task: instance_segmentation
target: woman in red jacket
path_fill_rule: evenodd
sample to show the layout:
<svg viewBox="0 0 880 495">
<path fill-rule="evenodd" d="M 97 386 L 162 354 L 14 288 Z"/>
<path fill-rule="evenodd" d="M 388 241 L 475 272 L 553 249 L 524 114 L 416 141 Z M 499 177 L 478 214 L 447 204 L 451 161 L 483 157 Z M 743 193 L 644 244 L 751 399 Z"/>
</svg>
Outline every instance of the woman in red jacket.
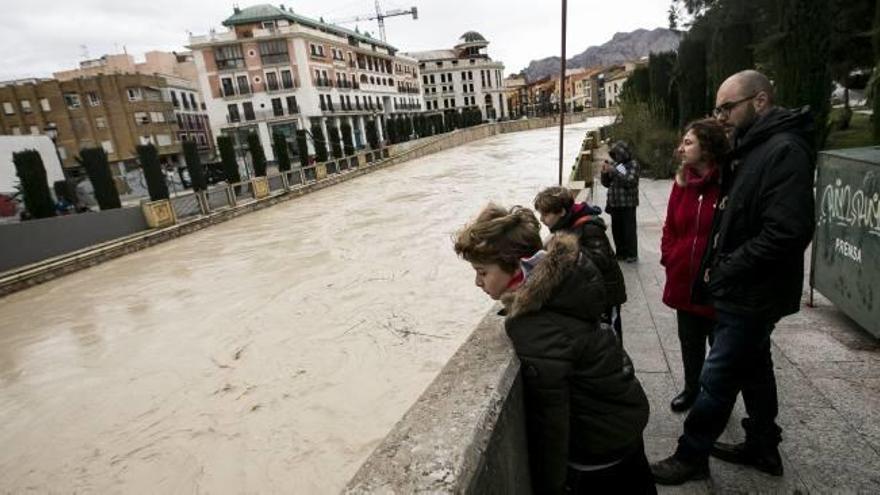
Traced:
<svg viewBox="0 0 880 495">
<path fill-rule="evenodd" d="M 692 303 L 691 289 L 699 271 L 701 260 L 711 232 L 716 200 L 719 194 L 720 164 L 730 150 L 723 126 L 714 119 L 701 119 L 688 125 L 677 151 L 681 164 L 677 172 L 668 203 L 667 215 L 662 234 L 661 251 L 661 264 L 665 267 L 666 275 L 663 303 L 677 310 L 678 333 L 681 347 L 685 381 L 684 390 L 671 401 L 672 411 L 681 412 L 691 408 L 699 390 L 699 378 L 705 357 L 707 339 L 710 345 L 715 315 L 712 306 Z"/>
</svg>

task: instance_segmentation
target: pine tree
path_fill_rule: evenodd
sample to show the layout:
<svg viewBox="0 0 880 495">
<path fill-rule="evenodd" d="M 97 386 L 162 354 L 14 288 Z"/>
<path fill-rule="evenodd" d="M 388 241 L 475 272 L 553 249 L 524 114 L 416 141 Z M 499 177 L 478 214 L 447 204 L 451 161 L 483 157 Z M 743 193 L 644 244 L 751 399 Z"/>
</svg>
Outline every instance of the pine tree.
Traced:
<svg viewBox="0 0 880 495">
<path fill-rule="evenodd" d="M 46 171 L 41 157 L 38 151 L 31 149 L 18 152 L 14 152 L 12 157 L 16 172 L 21 184 L 21 189 L 26 211 L 34 218 L 45 218 L 55 216 L 54 206 L 48 184 Z"/>
<path fill-rule="evenodd" d="M 96 148 L 83 148 L 80 152 L 80 156 L 76 159 L 85 169 L 94 189 L 95 198 L 98 203 L 101 210 L 121 208 L 121 202 L 109 166 L 106 154 L 102 147 Z"/>
<path fill-rule="evenodd" d="M 207 189 L 207 182 L 205 176 L 204 169 L 201 163 L 198 151 L 196 141 L 187 140 L 182 143 L 185 161 L 190 178 L 192 189 L 197 192 Z"/>
<path fill-rule="evenodd" d="M 261 142 L 257 133 L 252 132 L 248 134 L 247 139 L 249 151 L 250 152 L 255 176 L 260 177 L 265 177 L 267 173 L 267 162 Z"/>
<path fill-rule="evenodd" d="M 291 161 L 286 136 L 281 133 L 277 132 L 273 134 L 273 149 L 278 167 L 279 172 L 288 172 L 291 168 Z"/>
<path fill-rule="evenodd" d="M 241 182 L 238 164 L 236 157 L 234 146 L 231 136 L 225 135 L 217 136 L 217 145 L 221 158 L 221 162 L 227 184 L 232 184 Z"/>
<path fill-rule="evenodd" d="M 313 144 L 315 149 L 316 159 L 318 163 L 323 163 L 329 160 L 326 140 L 321 127 L 316 125 L 311 128 Z"/>
<path fill-rule="evenodd" d="M 164 200 L 169 198 L 169 193 L 165 175 L 159 162 L 158 153 L 154 144 L 137 145 L 136 150 L 147 185 L 149 195 L 152 201 Z"/>
</svg>

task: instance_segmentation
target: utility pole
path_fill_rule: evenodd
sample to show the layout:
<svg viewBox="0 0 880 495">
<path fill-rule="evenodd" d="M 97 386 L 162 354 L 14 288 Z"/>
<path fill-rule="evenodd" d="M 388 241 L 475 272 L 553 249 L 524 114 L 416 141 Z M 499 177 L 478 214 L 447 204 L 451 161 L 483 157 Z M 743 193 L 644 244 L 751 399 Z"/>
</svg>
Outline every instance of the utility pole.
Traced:
<svg viewBox="0 0 880 495">
<path fill-rule="evenodd" d="M 567 21 L 566 17 L 567 11 L 567 0 L 562 0 L 561 38 L 561 58 L 560 81 L 560 96 L 559 101 L 560 119 L 559 142 L 559 173 L 558 177 L 559 185 L 562 186 L 563 174 L 563 159 L 565 116 L 565 84 L 566 62 L 566 29 Z"/>
<path fill-rule="evenodd" d="M 376 20 L 379 27 L 380 37 L 383 42 L 387 42 L 385 27 L 385 18 L 407 15 L 411 15 L 414 21 L 418 19 L 418 9 L 414 6 L 409 9 L 395 9 L 383 12 L 379 0 L 375 0 L 375 13 L 366 14 L 342 19 L 333 20 L 331 23 L 336 24 L 344 24 L 363 21 L 369 21 Z"/>
</svg>

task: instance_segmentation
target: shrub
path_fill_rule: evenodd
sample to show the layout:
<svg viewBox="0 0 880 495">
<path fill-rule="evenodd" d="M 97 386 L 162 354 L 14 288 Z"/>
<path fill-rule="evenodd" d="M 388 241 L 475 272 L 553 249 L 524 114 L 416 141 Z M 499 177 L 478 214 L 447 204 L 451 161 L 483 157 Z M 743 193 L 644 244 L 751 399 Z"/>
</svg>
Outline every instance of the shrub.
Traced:
<svg viewBox="0 0 880 495">
<path fill-rule="evenodd" d="M 95 197 L 101 210 L 117 208 L 121 208 L 121 202 L 110 170 L 105 151 L 100 148 L 84 148 L 80 151 L 80 155 L 76 160 L 84 167 L 89 178 L 93 186 Z"/>
<path fill-rule="evenodd" d="M 235 153 L 234 145 L 230 136 L 221 135 L 217 137 L 217 146 L 220 153 L 222 166 L 227 183 L 230 184 L 241 182 L 241 178 Z"/>
<path fill-rule="evenodd" d="M 261 177 L 265 177 L 267 173 L 267 161 L 258 134 L 253 132 L 248 134 L 247 141 L 252 160 L 255 176 Z"/>
<path fill-rule="evenodd" d="M 163 171 L 159 162 L 158 153 L 155 146 L 150 144 L 136 146 L 136 150 L 147 185 L 149 195 L 152 201 L 156 201 L 170 198 L 168 188 Z"/>
<path fill-rule="evenodd" d="M 207 189 L 207 183 L 203 167 L 200 161 L 196 142 L 188 140 L 182 143 L 185 161 L 190 177 L 192 189 L 197 192 Z"/>
<path fill-rule="evenodd" d="M 13 161 L 17 175 L 20 179 L 23 198 L 26 210 L 34 218 L 45 218 L 55 216 L 54 205 L 48 184 L 45 168 L 41 156 L 36 150 L 30 149 L 13 153 Z"/>
</svg>

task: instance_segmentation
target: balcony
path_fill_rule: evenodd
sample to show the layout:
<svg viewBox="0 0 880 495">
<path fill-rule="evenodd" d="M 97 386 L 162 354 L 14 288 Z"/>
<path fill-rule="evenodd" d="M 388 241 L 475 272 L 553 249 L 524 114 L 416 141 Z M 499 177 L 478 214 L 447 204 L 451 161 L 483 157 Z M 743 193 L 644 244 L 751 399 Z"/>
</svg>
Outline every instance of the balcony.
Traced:
<svg viewBox="0 0 880 495">
<path fill-rule="evenodd" d="M 222 71 L 244 69 L 246 66 L 244 58 L 234 58 L 236 59 L 218 60 L 217 59 L 216 63 L 218 71 Z"/>
<path fill-rule="evenodd" d="M 313 78 L 314 85 L 315 87 L 322 88 L 329 88 L 334 87 L 333 81 L 331 79 L 327 78 L 315 78 L 314 80 Z"/>
</svg>

